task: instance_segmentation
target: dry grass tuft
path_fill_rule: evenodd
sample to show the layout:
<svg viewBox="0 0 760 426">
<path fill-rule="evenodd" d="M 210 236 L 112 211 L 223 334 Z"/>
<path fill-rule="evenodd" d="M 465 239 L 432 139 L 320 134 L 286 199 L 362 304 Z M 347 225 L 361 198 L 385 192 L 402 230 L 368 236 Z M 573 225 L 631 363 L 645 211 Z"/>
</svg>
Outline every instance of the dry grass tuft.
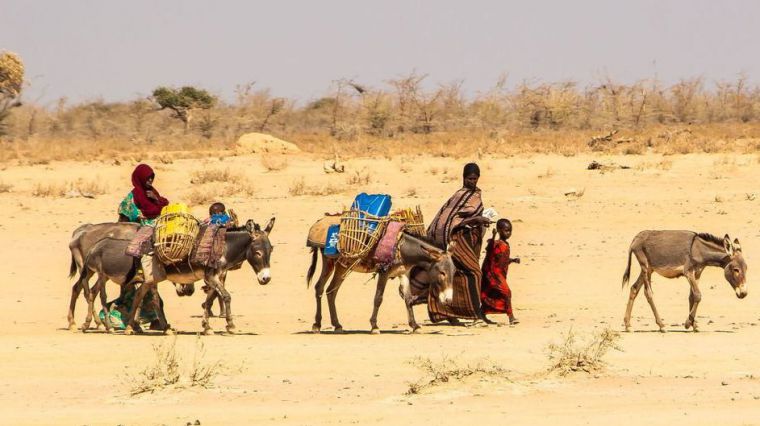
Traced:
<svg viewBox="0 0 760 426">
<path fill-rule="evenodd" d="M 0 181 L 0 193 L 7 193 L 11 191 L 13 187 L 11 184 L 8 184 L 2 181 Z"/>
<path fill-rule="evenodd" d="M 64 197 L 67 191 L 67 187 L 65 184 L 55 183 L 37 183 L 34 188 L 32 192 L 32 196 L 36 197 L 45 198 L 60 198 Z"/>
<path fill-rule="evenodd" d="M 612 329 L 606 328 L 591 337 L 590 341 L 584 342 L 578 342 L 573 331 L 569 330 L 562 343 L 558 344 L 551 343 L 548 347 L 548 356 L 551 362 L 548 371 L 563 376 L 573 373 L 580 372 L 590 373 L 602 371 L 606 366 L 603 358 L 610 349 L 623 350 L 617 345 L 621 335 Z"/>
<path fill-rule="evenodd" d="M 423 371 L 424 375 L 416 381 L 408 383 L 408 388 L 405 394 L 410 395 L 420 394 L 425 390 L 442 384 L 457 381 L 461 381 L 472 376 L 488 377 L 509 380 L 506 370 L 487 359 L 481 360 L 474 364 L 468 364 L 461 366 L 455 360 L 445 357 L 439 362 L 434 362 L 429 358 L 418 357 L 409 363 Z"/>
<path fill-rule="evenodd" d="M 237 182 L 243 179 L 241 175 L 233 173 L 227 168 L 225 169 L 205 169 L 193 172 L 190 183 L 193 184 L 201 184 L 217 182 Z"/>
<path fill-rule="evenodd" d="M 221 200 L 225 198 L 233 197 L 237 196 L 242 197 L 249 197 L 255 194 L 255 188 L 247 179 L 242 179 L 237 181 L 226 183 L 219 183 L 203 185 L 192 189 L 184 198 L 190 206 L 207 205 Z"/>
<path fill-rule="evenodd" d="M 280 171 L 285 170 L 288 166 L 288 158 L 283 155 L 261 155 L 260 160 L 261 165 L 267 172 Z"/>
<path fill-rule="evenodd" d="M 102 183 L 96 179 L 91 180 L 79 179 L 78 180 L 60 183 L 37 183 L 32 191 L 32 196 L 44 198 L 73 198 L 77 197 L 94 198 L 99 195 L 104 195 L 107 191 L 107 187 Z"/>
<path fill-rule="evenodd" d="M 338 194 L 342 192 L 341 188 L 331 183 L 323 186 L 317 186 L 307 185 L 304 178 L 300 178 L 292 183 L 289 189 L 289 194 L 292 196 L 320 196 Z"/>
<path fill-rule="evenodd" d="M 406 198 L 407 197 L 414 198 L 418 196 L 417 188 L 411 187 L 410 188 L 409 187 L 405 193 Z"/>
<path fill-rule="evenodd" d="M 165 341 L 160 344 L 153 344 L 153 361 L 137 374 L 128 374 L 124 378 L 124 382 L 129 388 L 130 395 L 134 396 L 145 393 L 151 393 L 170 388 L 188 388 L 197 387 L 208 388 L 212 386 L 213 379 L 221 373 L 222 367 L 221 361 L 211 362 L 206 361 L 206 351 L 204 343 L 198 335 L 195 345 L 192 362 L 186 363 L 176 349 L 176 337 L 169 342 Z"/>
<path fill-rule="evenodd" d="M 347 179 L 347 185 L 366 185 L 370 183 L 371 179 L 371 173 L 366 169 L 356 171 L 351 175 Z"/>
</svg>

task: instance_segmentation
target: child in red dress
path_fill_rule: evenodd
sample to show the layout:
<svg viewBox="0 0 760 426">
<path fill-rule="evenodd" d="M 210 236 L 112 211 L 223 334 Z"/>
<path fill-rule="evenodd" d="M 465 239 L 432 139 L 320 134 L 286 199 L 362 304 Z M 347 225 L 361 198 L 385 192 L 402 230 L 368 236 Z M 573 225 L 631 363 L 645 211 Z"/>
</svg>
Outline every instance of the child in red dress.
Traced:
<svg viewBox="0 0 760 426">
<path fill-rule="evenodd" d="M 512 233 L 512 223 L 506 219 L 501 219 L 497 221 L 492 239 L 488 240 L 485 259 L 482 266 L 483 279 L 481 289 L 481 306 L 484 314 L 495 313 L 507 313 L 511 325 L 518 324 L 519 320 L 513 315 L 511 300 L 511 291 L 507 282 L 508 267 L 512 263 L 520 264 L 520 258 L 510 258 L 510 247 L 508 241 Z M 496 240 L 497 232 L 500 238 Z"/>
</svg>

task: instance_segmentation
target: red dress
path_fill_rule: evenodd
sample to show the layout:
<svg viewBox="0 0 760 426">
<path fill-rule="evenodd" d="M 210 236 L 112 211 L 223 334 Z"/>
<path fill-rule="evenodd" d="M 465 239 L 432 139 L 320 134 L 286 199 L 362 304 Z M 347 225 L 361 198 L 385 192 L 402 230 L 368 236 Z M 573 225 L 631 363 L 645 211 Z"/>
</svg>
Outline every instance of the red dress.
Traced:
<svg viewBox="0 0 760 426">
<path fill-rule="evenodd" d="M 506 280 L 510 259 L 510 246 L 506 241 L 490 239 L 486 251 L 486 256 L 482 266 L 482 274 L 481 301 L 482 309 L 484 314 L 497 313 L 505 313 L 512 318 L 511 291 Z"/>
</svg>

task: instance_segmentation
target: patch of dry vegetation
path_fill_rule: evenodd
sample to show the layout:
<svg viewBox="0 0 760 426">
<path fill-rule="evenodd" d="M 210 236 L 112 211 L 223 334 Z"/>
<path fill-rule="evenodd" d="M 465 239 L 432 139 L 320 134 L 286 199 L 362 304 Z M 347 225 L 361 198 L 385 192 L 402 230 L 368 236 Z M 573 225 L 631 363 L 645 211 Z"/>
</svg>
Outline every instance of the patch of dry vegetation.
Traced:
<svg viewBox="0 0 760 426">
<path fill-rule="evenodd" d="M 607 328 L 592 335 L 587 341 L 579 341 L 571 328 L 568 332 L 561 343 L 557 344 L 553 343 L 548 346 L 548 354 L 551 364 L 548 369 L 548 373 L 554 373 L 564 376 L 578 372 L 593 373 L 601 371 L 607 366 L 603 359 L 610 349 L 622 350 L 618 344 L 621 334 L 611 329 Z"/>
<path fill-rule="evenodd" d="M 439 362 L 434 362 L 429 358 L 418 357 L 409 363 L 423 371 L 423 376 L 415 382 L 410 382 L 405 395 L 414 395 L 422 393 L 426 390 L 446 383 L 450 383 L 458 381 L 462 381 L 470 377 L 483 377 L 494 378 L 504 380 L 510 380 L 508 376 L 508 371 L 486 359 L 480 360 L 478 362 L 461 365 L 455 360 L 445 357 Z"/>
<path fill-rule="evenodd" d="M 508 85 L 503 78 L 478 96 L 467 96 L 460 83 L 432 84 L 426 76 L 414 72 L 387 80 L 387 84 L 377 88 L 346 80 L 337 80 L 324 97 L 305 104 L 278 97 L 265 88 L 254 89 L 251 84 L 238 86 L 235 102 L 214 104 L 186 126 L 169 112 L 156 112 L 157 104 L 142 98 L 124 102 L 88 101 L 72 105 L 64 98 L 51 108 L 29 103 L 12 109 L 3 122 L 6 134 L 0 160 L 38 161 L 86 158 L 110 160 L 116 158 L 135 160 L 171 151 L 172 155 L 155 157 L 157 161 L 169 163 L 177 158 L 198 155 L 213 156 L 232 149 L 239 135 L 253 131 L 268 132 L 287 140 L 295 141 L 301 149 L 318 154 L 339 154 L 344 158 L 361 157 L 392 158 L 402 155 L 426 154 L 452 158 L 529 153 L 556 153 L 569 156 L 592 150 L 588 144 L 596 135 L 615 132 L 615 137 L 593 149 L 613 153 L 639 154 L 647 150 L 664 154 L 679 154 L 697 152 L 757 152 L 760 148 L 760 88 L 743 77 L 706 86 L 701 78 L 685 79 L 669 86 L 652 78 L 624 85 L 605 78 L 584 86 L 569 82 Z"/>
<path fill-rule="evenodd" d="M 231 183 L 237 182 L 243 179 L 241 175 L 233 173 L 227 168 L 223 169 L 205 169 L 194 171 L 192 174 L 190 182 L 192 184 L 203 184 L 216 182 Z"/>
<path fill-rule="evenodd" d="M 69 181 L 61 183 L 57 182 L 51 183 L 36 183 L 32 191 L 32 196 L 44 198 L 61 198 L 65 197 L 70 198 L 76 197 L 93 198 L 99 195 L 104 195 L 107 191 L 107 186 L 97 179 L 78 179 L 75 181 Z"/>
<path fill-rule="evenodd" d="M 214 378 L 223 372 L 221 361 L 210 362 L 206 360 L 207 355 L 205 345 L 199 335 L 196 340 L 192 360 L 188 363 L 176 350 L 176 337 L 168 341 L 153 345 L 153 358 L 149 364 L 138 373 L 128 373 L 123 379 L 124 383 L 129 389 L 130 396 L 134 396 L 146 393 L 152 393 L 166 389 L 177 389 L 198 387 L 205 388 L 212 387 Z"/>
<path fill-rule="evenodd" d="M 186 194 L 185 198 L 190 206 L 209 205 L 214 202 L 220 201 L 227 198 L 234 197 L 249 197 L 255 195 L 255 189 L 251 183 L 246 180 L 232 183 L 227 183 L 223 184 L 219 183 L 203 185 L 192 189 Z"/>
<path fill-rule="evenodd" d="M 331 183 L 321 186 L 317 185 L 308 185 L 303 177 L 292 183 L 289 188 L 289 194 L 292 196 L 320 196 L 338 194 L 344 191 L 343 189 L 336 185 Z"/>
<path fill-rule="evenodd" d="M 7 193 L 11 191 L 13 187 L 11 184 L 6 183 L 2 181 L 0 181 L 0 193 Z"/>
<path fill-rule="evenodd" d="M 347 177 L 347 185 L 366 185 L 370 183 L 371 179 L 371 172 L 366 169 L 356 171 Z"/>
<path fill-rule="evenodd" d="M 184 196 L 190 206 L 206 205 L 230 197 L 249 197 L 255 194 L 255 188 L 248 178 L 239 173 L 232 172 L 227 168 L 222 169 L 204 169 L 193 172 L 190 183 L 194 185 L 189 192 Z"/>
</svg>

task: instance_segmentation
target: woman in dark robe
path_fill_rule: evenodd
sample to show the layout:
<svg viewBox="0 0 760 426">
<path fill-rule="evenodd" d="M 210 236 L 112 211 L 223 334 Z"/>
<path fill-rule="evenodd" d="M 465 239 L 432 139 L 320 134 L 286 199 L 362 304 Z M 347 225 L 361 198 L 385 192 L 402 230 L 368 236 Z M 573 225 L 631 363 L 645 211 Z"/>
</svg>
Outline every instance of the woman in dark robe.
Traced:
<svg viewBox="0 0 760 426">
<path fill-rule="evenodd" d="M 448 319 L 454 323 L 456 318 L 471 319 L 480 319 L 488 322 L 482 312 L 480 304 L 480 291 L 482 275 L 479 258 L 484 234 L 484 228 L 490 224 L 490 220 L 482 215 L 483 211 L 481 191 L 477 186 L 481 171 L 476 163 L 468 163 L 463 169 L 463 187 L 454 193 L 438 212 L 427 230 L 427 236 L 439 246 L 448 249 L 457 268 L 457 272 L 454 278 L 453 302 L 445 305 L 440 302 L 437 294 L 433 294 L 435 290 L 430 289 L 428 296 L 428 309 L 431 320 L 435 322 Z"/>
</svg>

